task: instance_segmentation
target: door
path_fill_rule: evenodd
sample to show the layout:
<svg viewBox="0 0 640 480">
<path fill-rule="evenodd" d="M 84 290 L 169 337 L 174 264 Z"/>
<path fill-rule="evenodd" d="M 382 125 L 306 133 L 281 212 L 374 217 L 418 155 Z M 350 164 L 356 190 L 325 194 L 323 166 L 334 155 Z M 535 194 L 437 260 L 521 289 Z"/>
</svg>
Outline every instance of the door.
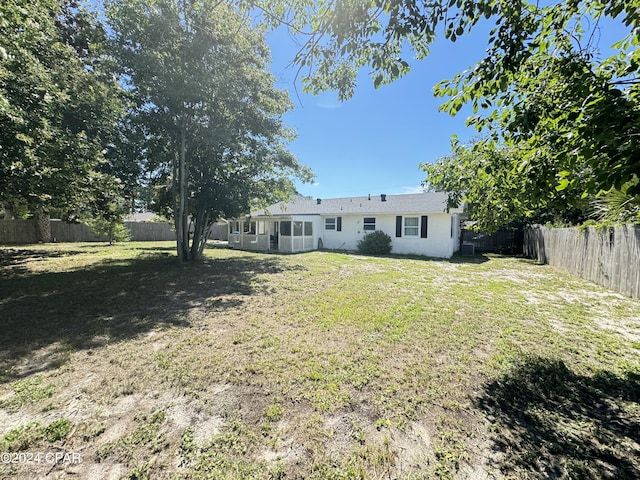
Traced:
<svg viewBox="0 0 640 480">
<path fill-rule="evenodd" d="M 270 250 L 276 251 L 278 250 L 279 236 L 279 223 L 278 221 L 274 221 L 272 225 L 272 232 L 270 236 Z"/>
</svg>

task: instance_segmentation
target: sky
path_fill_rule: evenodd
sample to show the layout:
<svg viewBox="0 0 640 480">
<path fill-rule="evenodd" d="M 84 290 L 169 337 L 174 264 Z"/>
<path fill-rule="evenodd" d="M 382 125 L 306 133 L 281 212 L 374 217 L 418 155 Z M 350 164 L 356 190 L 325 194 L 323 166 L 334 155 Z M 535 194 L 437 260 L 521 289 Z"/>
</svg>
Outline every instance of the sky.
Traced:
<svg viewBox="0 0 640 480">
<path fill-rule="evenodd" d="M 449 153 L 451 135 L 455 134 L 464 142 L 478 135 L 474 128 L 464 126 L 470 110 L 462 110 L 455 118 L 437 109 L 446 99 L 434 97 L 433 87 L 439 82 L 467 69 L 483 58 L 486 48 L 486 35 L 464 36 L 454 43 L 441 39 L 433 45 L 429 56 L 422 61 L 407 59 L 413 68 L 407 75 L 391 84 L 375 89 L 366 69 L 360 73 L 355 93 L 351 99 L 340 103 L 333 91 L 314 96 L 302 93 L 302 82 L 295 80 L 297 67 L 289 65 L 298 48 L 285 30 L 269 33 L 267 40 L 271 48 L 273 74 L 277 79 L 277 87 L 288 89 L 295 108 L 284 116 L 285 123 L 297 131 L 298 138 L 288 146 L 301 163 L 311 168 L 317 177 L 312 184 L 297 183 L 298 193 L 315 198 L 325 198 L 388 194 L 416 193 L 422 191 L 421 183 L 426 177 L 419 164 L 432 162 Z"/>
<path fill-rule="evenodd" d="M 432 88 L 438 83 L 472 67 L 485 56 L 489 31 L 495 25 L 490 21 L 481 21 L 470 34 L 459 37 L 455 43 L 442 38 L 437 39 L 431 48 L 430 54 L 422 61 L 405 58 L 413 68 L 405 77 L 376 90 L 366 70 L 359 75 L 357 88 L 352 98 L 340 103 L 335 93 L 329 92 L 316 96 L 302 93 L 302 82 L 295 83 L 297 67 L 289 65 L 299 48 L 283 28 L 270 33 L 267 38 L 272 53 L 272 71 L 278 81 L 278 87 L 288 89 L 296 108 L 284 116 L 286 123 L 297 131 L 299 137 L 289 146 L 301 163 L 311 168 L 317 177 L 312 184 L 297 184 L 298 193 L 316 198 L 324 198 L 390 194 L 415 193 L 422 191 L 421 182 L 426 178 L 419 163 L 431 163 L 450 152 L 451 136 L 455 135 L 464 143 L 479 135 L 474 128 L 465 126 L 466 118 L 472 114 L 470 107 L 465 107 L 454 117 L 437 110 L 446 98 L 435 98 Z M 601 19 L 595 45 L 605 55 L 611 55 L 610 46 L 629 32 L 618 20 Z"/>
</svg>

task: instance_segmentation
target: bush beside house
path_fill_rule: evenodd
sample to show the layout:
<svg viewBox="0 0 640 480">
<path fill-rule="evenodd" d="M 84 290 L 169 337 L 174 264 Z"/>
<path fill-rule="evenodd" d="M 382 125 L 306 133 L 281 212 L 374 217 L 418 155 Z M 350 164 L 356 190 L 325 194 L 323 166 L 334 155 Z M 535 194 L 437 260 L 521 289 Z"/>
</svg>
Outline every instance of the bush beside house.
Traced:
<svg viewBox="0 0 640 480">
<path fill-rule="evenodd" d="M 389 254 L 391 251 L 391 245 L 392 241 L 391 237 L 382 231 L 378 230 L 366 235 L 363 239 L 358 241 L 357 246 L 358 250 L 363 253 L 376 255 Z"/>
</svg>

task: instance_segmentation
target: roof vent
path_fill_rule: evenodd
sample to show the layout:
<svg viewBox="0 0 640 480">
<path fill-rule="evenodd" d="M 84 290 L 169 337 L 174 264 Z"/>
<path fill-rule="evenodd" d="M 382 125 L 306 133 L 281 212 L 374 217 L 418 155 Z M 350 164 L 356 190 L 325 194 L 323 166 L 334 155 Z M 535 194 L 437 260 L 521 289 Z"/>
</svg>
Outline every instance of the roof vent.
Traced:
<svg viewBox="0 0 640 480">
<path fill-rule="evenodd" d="M 380 195 L 381 199 L 382 202 L 386 202 L 386 199 L 387 195 L 386 194 L 382 194 Z"/>
<path fill-rule="evenodd" d="M 322 200 L 321 198 L 317 198 L 317 205 L 320 205 L 322 201 Z"/>
<path fill-rule="evenodd" d="M 368 198 L 369 202 L 371 200 L 371 196 L 369 193 Z"/>
</svg>

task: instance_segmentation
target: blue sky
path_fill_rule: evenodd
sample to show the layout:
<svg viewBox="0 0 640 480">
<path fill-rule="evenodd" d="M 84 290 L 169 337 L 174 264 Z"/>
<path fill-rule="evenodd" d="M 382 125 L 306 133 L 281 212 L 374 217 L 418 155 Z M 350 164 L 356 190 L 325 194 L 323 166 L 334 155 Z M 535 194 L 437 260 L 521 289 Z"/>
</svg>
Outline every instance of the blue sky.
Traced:
<svg viewBox="0 0 640 480">
<path fill-rule="evenodd" d="M 450 136 L 455 133 L 463 142 L 476 136 L 475 129 L 464 126 L 469 111 L 462 110 L 455 118 L 437 110 L 445 99 L 433 97 L 433 88 L 439 81 L 452 78 L 454 74 L 469 68 L 482 58 L 486 48 L 486 35 L 465 36 L 453 44 L 443 39 L 434 44 L 428 57 L 421 61 L 413 60 L 411 73 L 391 84 L 375 89 L 366 70 L 358 77 L 358 87 L 353 97 L 345 102 L 338 101 L 336 93 L 328 92 L 316 96 L 304 94 L 300 81 L 295 87 L 296 68 L 289 65 L 297 50 L 296 44 L 284 30 L 269 34 L 268 41 L 272 50 L 272 70 L 278 81 L 278 86 L 289 90 L 295 109 L 285 115 L 285 122 L 297 131 L 298 137 L 290 146 L 290 150 L 297 155 L 301 163 L 312 168 L 317 177 L 313 184 L 298 184 L 298 191 L 304 195 L 323 198 L 385 194 L 414 193 L 420 191 L 425 176 L 418 164 L 434 161 L 450 152 Z"/>
<path fill-rule="evenodd" d="M 289 146 L 301 163 L 312 168 L 316 175 L 314 184 L 298 184 L 298 191 L 304 195 L 323 198 L 367 195 L 412 193 L 420 191 L 425 175 L 418 164 L 433 162 L 450 152 L 450 137 L 455 134 L 464 143 L 479 134 L 474 129 L 465 126 L 467 116 L 471 114 L 470 108 L 463 108 L 454 118 L 437 109 L 446 99 L 433 97 L 433 88 L 437 83 L 469 68 L 484 57 L 487 46 L 488 31 L 494 26 L 488 21 L 475 26 L 472 34 L 461 36 L 455 43 L 439 38 L 432 46 L 430 55 L 422 61 L 412 60 L 412 71 L 395 82 L 375 90 L 366 70 L 358 77 L 358 87 L 350 101 L 338 102 L 336 93 L 328 92 L 317 96 L 302 94 L 302 84 L 294 85 L 296 68 L 289 65 L 299 48 L 283 29 L 273 32 L 268 35 L 272 56 L 272 70 L 278 81 L 278 87 L 290 90 L 295 109 L 284 116 L 286 123 L 297 131 L 299 137 Z M 597 35 L 597 45 L 607 55 L 611 54 L 610 45 L 624 37 L 628 30 L 617 21 L 601 19 L 601 30 Z"/>
</svg>

